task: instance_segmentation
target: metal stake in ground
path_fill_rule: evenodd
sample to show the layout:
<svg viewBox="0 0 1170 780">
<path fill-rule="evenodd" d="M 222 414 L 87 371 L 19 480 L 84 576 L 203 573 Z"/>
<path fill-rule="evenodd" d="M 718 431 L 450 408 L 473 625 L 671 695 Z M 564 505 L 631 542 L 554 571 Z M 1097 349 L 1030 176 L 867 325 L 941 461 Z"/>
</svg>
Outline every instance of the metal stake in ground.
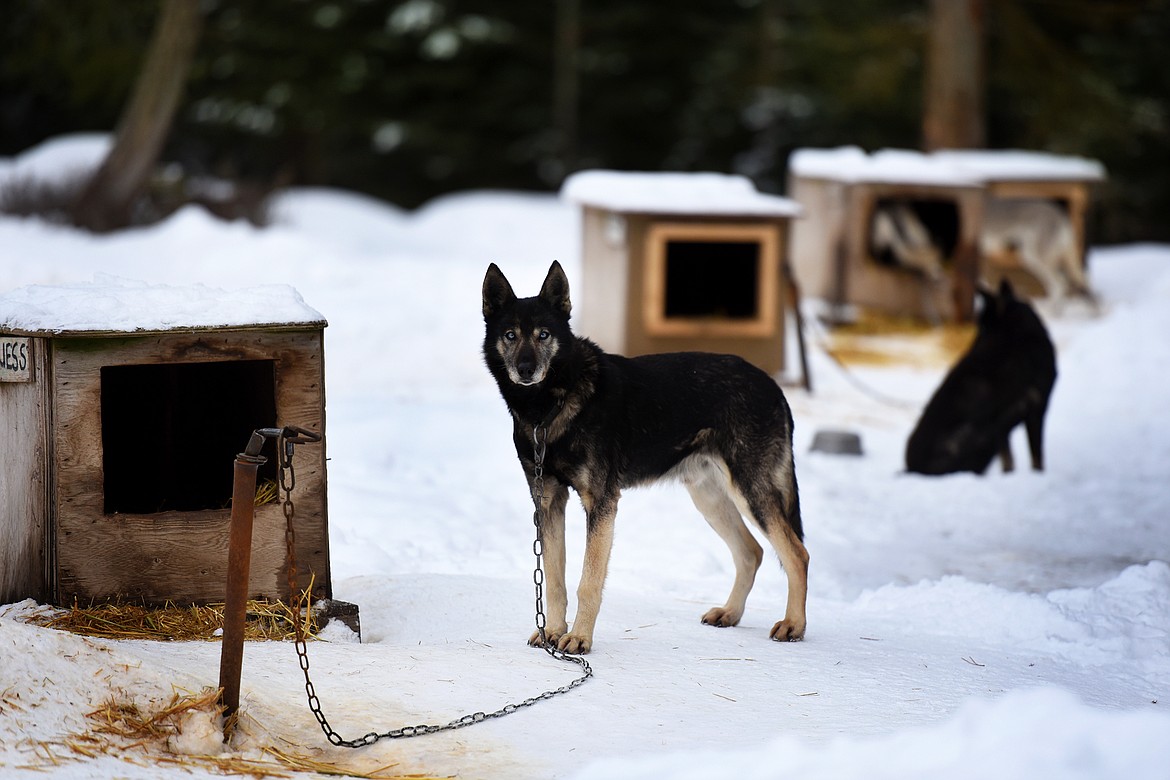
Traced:
<svg viewBox="0 0 1170 780">
<path fill-rule="evenodd" d="M 259 454 L 268 439 L 277 439 L 290 445 L 304 441 L 319 441 L 321 436 L 302 428 L 259 428 L 253 432 L 244 453 L 237 455 L 235 462 L 223 633 L 220 670 L 220 702 L 225 714 L 224 736 L 227 741 L 235 722 L 239 701 L 250 565 L 257 476 L 258 468 L 268 460 Z"/>
</svg>

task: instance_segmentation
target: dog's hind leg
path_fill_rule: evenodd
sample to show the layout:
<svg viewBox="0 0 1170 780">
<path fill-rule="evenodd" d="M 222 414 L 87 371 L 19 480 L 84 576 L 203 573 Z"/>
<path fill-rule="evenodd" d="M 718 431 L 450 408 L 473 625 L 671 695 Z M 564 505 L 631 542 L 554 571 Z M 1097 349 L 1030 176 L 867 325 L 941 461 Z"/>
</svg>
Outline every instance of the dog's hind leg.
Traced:
<svg viewBox="0 0 1170 780">
<path fill-rule="evenodd" d="M 702 623 L 721 627 L 733 626 L 738 624 L 743 614 L 747 597 L 754 583 L 755 577 L 763 558 L 763 550 L 747 528 L 738 510 L 723 485 L 724 478 L 720 475 L 704 472 L 699 478 L 684 481 L 696 507 L 715 531 L 730 549 L 735 567 L 735 581 L 724 606 L 711 608 L 702 617 Z"/>
<path fill-rule="evenodd" d="M 1037 407 L 1033 407 L 1025 414 L 1024 421 L 1031 456 L 1032 470 L 1039 471 L 1044 471 L 1043 442 L 1043 436 L 1044 418 L 1047 404 L 1043 403 Z"/>
<path fill-rule="evenodd" d="M 567 594 L 565 580 L 565 511 L 568 498 L 568 488 L 546 475 L 544 479 L 545 496 L 541 523 L 539 530 L 544 562 L 544 579 L 545 639 L 554 646 L 567 631 L 566 615 L 567 607 Z M 538 646 L 541 642 L 540 631 L 536 630 L 529 639 L 529 645 Z"/>
<path fill-rule="evenodd" d="M 784 618 L 773 626 L 769 636 L 778 641 L 797 641 L 803 639 L 807 624 L 806 614 L 807 582 L 809 555 L 803 543 L 782 516 L 774 516 L 768 521 L 764 528 L 767 537 L 777 552 L 787 577 L 788 587 L 786 610 Z"/>
<path fill-rule="evenodd" d="M 788 587 L 785 617 L 773 626 L 769 636 L 778 641 L 797 641 L 803 639 L 806 628 L 806 605 L 809 556 L 801 538 L 801 523 L 795 476 L 789 459 L 785 466 L 778 471 L 776 479 L 780 486 L 773 485 L 770 480 L 762 479 L 751 482 L 737 480 L 735 484 L 743 493 L 736 505 L 759 526 L 775 550 L 787 577 Z"/>
<path fill-rule="evenodd" d="M 766 535 L 776 550 L 787 577 L 788 587 L 786 610 L 784 618 L 773 626 L 769 636 L 778 641 L 797 641 L 803 639 L 806 628 L 806 614 L 807 582 L 809 555 L 803 543 L 782 515 L 770 519 L 765 528 Z"/>
<path fill-rule="evenodd" d="M 1000 447 L 999 452 L 1003 473 L 1010 473 L 1014 471 L 1014 458 L 1010 443 L 1010 431 L 1008 435 L 1004 440 Z"/>
</svg>

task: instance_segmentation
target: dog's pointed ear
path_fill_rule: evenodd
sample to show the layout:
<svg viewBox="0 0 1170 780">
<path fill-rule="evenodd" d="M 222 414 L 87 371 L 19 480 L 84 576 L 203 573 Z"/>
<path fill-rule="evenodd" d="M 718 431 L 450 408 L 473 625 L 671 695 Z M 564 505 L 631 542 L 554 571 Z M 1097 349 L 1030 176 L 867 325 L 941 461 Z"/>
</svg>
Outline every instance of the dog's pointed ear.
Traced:
<svg viewBox="0 0 1170 780">
<path fill-rule="evenodd" d="M 496 264 L 491 263 L 488 268 L 482 285 L 482 309 L 485 320 L 506 306 L 516 301 L 516 297 L 510 284 Z"/>
<path fill-rule="evenodd" d="M 567 278 L 559 262 L 554 260 L 540 290 L 539 297 L 548 303 L 554 308 L 569 316 L 571 312 L 571 303 Z"/>
<path fill-rule="evenodd" d="M 1001 279 L 999 290 L 999 296 L 1001 300 L 1006 303 L 1015 299 L 1014 289 L 1006 276 Z"/>
<path fill-rule="evenodd" d="M 976 286 L 976 291 L 980 304 L 977 315 L 980 322 L 985 324 L 991 322 L 999 307 L 997 294 L 991 289 L 981 282 Z"/>
</svg>

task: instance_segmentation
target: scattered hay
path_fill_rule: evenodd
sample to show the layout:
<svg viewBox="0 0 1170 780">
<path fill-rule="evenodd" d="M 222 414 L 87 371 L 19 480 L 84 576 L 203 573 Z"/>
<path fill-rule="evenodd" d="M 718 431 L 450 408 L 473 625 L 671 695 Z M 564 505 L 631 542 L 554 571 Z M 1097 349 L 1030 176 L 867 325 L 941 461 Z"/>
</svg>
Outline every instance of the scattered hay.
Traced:
<svg viewBox="0 0 1170 780">
<path fill-rule="evenodd" d="M 129 639 L 164 641 L 211 641 L 220 639 L 224 621 L 224 604 L 180 606 L 168 603 L 161 607 L 150 607 L 139 604 L 115 602 L 82 607 L 75 602 L 70 609 L 37 612 L 24 618 L 27 622 L 44 627 L 58 629 L 93 637 L 124 640 Z M 254 600 L 247 602 L 247 620 L 245 626 L 245 640 L 257 641 L 268 640 L 282 641 L 294 639 L 293 612 L 286 603 Z M 315 613 L 308 609 L 308 619 L 301 615 L 306 637 L 314 638 L 319 630 Z"/>
<path fill-rule="evenodd" d="M 375 780 L 441 780 L 437 776 L 422 774 L 393 774 L 396 763 L 368 771 L 348 768 L 342 765 L 272 747 L 264 747 L 252 756 L 230 753 L 187 754 L 173 750 L 174 741 L 180 737 L 185 727 L 193 723 L 214 724 L 218 735 L 223 721 L 218 689 L 206 689 L 198 694 L 174 694 L 170 701 L 157 710 L 145 711 L 133 701 L 112 699 L 86 716 L 93 725 L 86 733 L 71 735 L 59 741 L 36 743 L 35 748 L 37 762 L 20 767 L 37 770 L 60 766 L 67 762 L 92 760 L 106 755 L 142 767 L 169 767 L 216 772 L 224 775 L 260 778 L 293 778 L 298 773 Z"/>
<path fill-rule="evenodd" d="M 262 482 L 257 489 L 254 502 L 254 506 L 261 506 L 277 500 L 279 496 L 279 486 L 276 481 L 269 479 Z"/>
<path fill-rule="evenodd" d="M 869 365 L 874 366 L 907 365 L 922 368 L 949 367 L 970 346 L 975 334 L 975 326 L 971 323 L 947 323 L 932 325 L 912 318 L 892 316 L 864 310 L 856 322 L 833 327 L 828 333 L 827 351 L 838 361 L 846 365 Z"/>
<path fill-rule="evenodd" d="M 223 717 L 218 701 L 219 690 L 209 688 L 196 695 L 184 695 L 174 694 L 169 704 L 155 712 L 143 712 L 136 703 L 111 699 L 99 708 L 85 716 L 95 723 L 92 733 L 120 737 L 136 745 L 168 738 L 180 732 L 182 716 L 193 711 L 202 711 L 211 716 Z"/>
<path fill-rule="evenodd" d="M 145 709 L 130 698 L 112 698 L 86 716 L 90 724 L 89 730 L 56 740 L 29 743 L 35 760 L 18 768 L 43 771 L 69 763 L 109 757 L 141 767 L 171 767 L 258 778 L 292 778 L 299 774 L 384 780 L 449 780 L 449 776 L 394 773 L 395 763 L 367 771 L 270 746 L 249 750 L 247 754 L 216 751 L 225 730 L 219 689 L 207 689 L 197 694 L 174 694 L 168 703 Z M 220 640 L 225 605 L 147 607 L 139 604 L 113 603 L 82 607 L 75 603 L 69 610 L 42 609 L 23 618 L 27 623 L 100 638 L 167 641 Z M 248 601 L 245 638 L 249 640 L 293 640 L 293 611 L 284 602 Z M 318 630 L 316 614 L 309 608 L 300 616 L 308 638 L 314 638 Z M 7 709 L 23 711 L 15 695 L 0 691 L 0 713 Z"/>
</svg>

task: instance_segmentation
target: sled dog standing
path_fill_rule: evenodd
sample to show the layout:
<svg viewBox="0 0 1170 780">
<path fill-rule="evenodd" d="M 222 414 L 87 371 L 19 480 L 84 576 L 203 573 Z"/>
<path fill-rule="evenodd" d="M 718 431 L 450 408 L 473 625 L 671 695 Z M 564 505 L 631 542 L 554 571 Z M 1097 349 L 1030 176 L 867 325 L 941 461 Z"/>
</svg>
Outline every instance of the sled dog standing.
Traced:
<svg viewBox="0 0 1170 780">
<path fill-rule="evenodd" d="M 767 374 L 738 357 L 694 352 L 625 357 L 606 353 L 594 343 L 571 333 L 569 283 L 559 263 L 553 262 L 538 296 L 519 299 L 497 265 L 488 266 L 481 297 L 486 329 L 483 355 L 513 418 L 515 447 L 530 487 L 534 489 L 534 435 L 545 445 L 541 536 L 546 568 L 546 641 L 564 651 L 581 654 L 590 651 L 613 539 L 616 510 L 621 490 L 669 477 L 683 481 L 699 511 L 731 550 L 736 574 L 727 602 L 704 613 L 703 623 L 731 627 L 739 622 L 764 553 L 742 518 L 753 521 L 776 550 L 788 580 L 786 615 L 770 629 L 772 639 L 794 641 L 805 636 L 808 553 L 804 545 L 792 448 L 793 417 L 781 389 Z M 578 494 L 586 512 L 586 545 L 573 626 L 568 627 L 565 576 L 565 511 L 570 487 Z M 528 642 L 540 643 L 539 631 Z"/>
</svg>

